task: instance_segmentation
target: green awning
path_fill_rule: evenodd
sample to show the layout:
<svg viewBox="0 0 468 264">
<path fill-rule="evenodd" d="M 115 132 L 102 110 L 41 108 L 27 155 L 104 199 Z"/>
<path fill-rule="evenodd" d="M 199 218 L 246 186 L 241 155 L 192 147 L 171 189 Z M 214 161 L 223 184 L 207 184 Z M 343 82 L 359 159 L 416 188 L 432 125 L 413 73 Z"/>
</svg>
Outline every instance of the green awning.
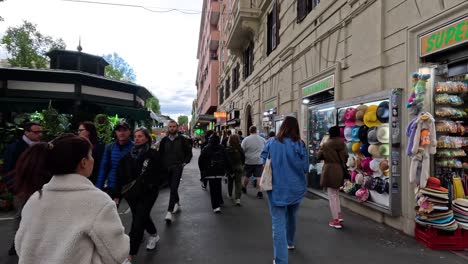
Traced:
<svg viewBox="0 0 468 264">
<path fill-rule="evenodd" d="M 8 98 L 0 97 L 0 112 L 12 112 L 31 113 L 36 111 L 40 111 L 48 108 L 49 100 L 47 99 L 24 98 Z"/>
<path fill-rule="evenodd" d="M 98 104 L 98 106 L 102 108 L 102 113 L 106 114 L 110 116 L 113 116 L 117 114 L 120 117 L 124 117 L 129 118 L 136 121 L 150 119 L 150 112 L 144 109 L 140 108 L 135 108 L 123 106 L 109 105 L 102 104 Z"/>
</svg>

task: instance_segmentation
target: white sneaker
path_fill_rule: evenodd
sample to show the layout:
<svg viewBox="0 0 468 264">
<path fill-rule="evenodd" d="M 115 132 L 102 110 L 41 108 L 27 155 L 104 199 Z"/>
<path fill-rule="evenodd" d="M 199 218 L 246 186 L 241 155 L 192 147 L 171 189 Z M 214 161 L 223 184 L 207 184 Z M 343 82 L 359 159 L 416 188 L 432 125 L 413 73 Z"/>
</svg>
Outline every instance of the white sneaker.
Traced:
<svg viewBox="0 0 468 264">
<path fill-rule="evenodd" d="M 241 200 L 240 199 L 236 199 L 235 202 L 236 206 L 240 206 L 241 204 Z"/>
<path fill-rule="evenodd" d="M 132 263 L 128 258 L 126 259 L 125 260 L 122 264 L 132 264 Z"/>
<path fill-rule="evenodd" d="M 221 213 L 221 208 L 219 207 L 217 208 L 216 208 L 212 211 L 215 213 Z"/>
<path fill-rule="evenodd" d="M 177 213 L 181 211 L 181 207 L 179 203 L 176 203 L 175 205 L 172 213 L 174 214 Z"/>
<path fill-rule="evenodd" d="M 159 241 L 160 240 L 160 236 L 158 235 L 154 236 L 150 236 L 148 240 L 148 242 L 146 248 L 148 250 L 153 250 L 156 246 L 156 245 Z"/>
<path fill-rule="evenodd" d="M 167 212 L 165 219 L 166 223 L 166 224 L 170 224 L 174 221 L 173 216 L 171 212 Z"/>
</svg>

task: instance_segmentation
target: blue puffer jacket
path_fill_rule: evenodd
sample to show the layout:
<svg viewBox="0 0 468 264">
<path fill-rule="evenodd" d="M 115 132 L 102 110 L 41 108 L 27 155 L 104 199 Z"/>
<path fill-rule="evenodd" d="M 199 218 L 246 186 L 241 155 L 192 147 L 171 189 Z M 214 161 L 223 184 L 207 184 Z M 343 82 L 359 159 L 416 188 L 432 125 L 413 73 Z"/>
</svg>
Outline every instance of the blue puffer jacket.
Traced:
<svg viewBox="0 0 468 264">
<path fill-rule="evenodd" d="M 294 142 L 288 138 L 284 138 L 282 143 L 276 139 L 268 141 L 261 155 L 264 163 L 265 163 L 269 153 L 271 161 L 272 169 L 272 184 L 273 190 L 267 193 L 271 199 L 270 202 L 275 206 L 285 206 L 299 203 L 303 198 L 307 190 L 306 187 L 306 178 L 304 174 L 308 172 L 309 164 L 309 158 L 305 144 L 301 141 Z"/>
<path fill-rule="evenodd" d="M 103 156 L 101 161 L 99 175 L 96 182 L 96 187 L 102 190 L 107 179 L 107 187 L 111 188 L 112 190 L 116 190 L 117 186 L 117 177 L 116 172 L 120 161 L 122 157 L 130 151 L 134 145 L 134 142 L 130 140 L 127 144 L 120 146 L 118 142 L 107 145 L 103 154 Z M 109 156 L 111 157 L 109 161 Z M 110 156 L 109 152 L 110 150 Z"/>
</svg>

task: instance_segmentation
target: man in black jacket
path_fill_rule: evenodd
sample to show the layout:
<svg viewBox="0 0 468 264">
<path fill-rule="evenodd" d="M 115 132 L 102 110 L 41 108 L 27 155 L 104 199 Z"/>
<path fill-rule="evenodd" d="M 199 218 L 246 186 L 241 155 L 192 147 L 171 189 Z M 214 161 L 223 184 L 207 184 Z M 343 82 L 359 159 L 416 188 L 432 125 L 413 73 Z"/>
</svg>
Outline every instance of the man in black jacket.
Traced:
<svg viewBox="0 0 468 264">
<path fill-rule="evenodd" d="M 32 122 L 27 122 L 24 127 L 24 133 L 21 139 L 19 139 L 8 146 L 5 153 L 5 161 L 3 169 L 4 175 L 6 175 L 5 180 L 9 189 L 14 192 L 13 188 L 14 184 L 13 180 L 14 178 L 13 171 L 20 156 L 29 146 L 33 144 L 41 141 L 43 133 L 42 127 L 38 123 Z M 19 222 L 22 206 L 15 202 L 15 207 L 17 207 L 17 213 L 16 217 L 17 221 L 17 229 L 19 226 Z M 8 252 L 9 255 L 16 255 L 15 247 L 14 248 L 14 242 Z"/>
<path fill-rule="evenodd" d="M 19 139 L 8 146 L 6 150 L 5 157 L 5 161 L 4 165 L 3 170 L 5 174 L 15 169 L 17 161 L 21 155 L 29 146 L 33 144 L 41 141 L 43 133 L 42 127 L 37 123 L 31 122 L 27 122 L 24 127 L 24 133 L 21 139 Z"/>
<path fill-rule="evenodd" d="M 168 178 L 170 189 L 170 199 L 167 214 L 165 218 L 167 224 L 174 222 L 173 214 L 178 212 L 181 209 L 179 201 L 178 189 L 184 166 L 189 163 L 192 157 L 192 149 L 185 137 L 178 134 L 178 124 L 174 121 L 170 121 L 168 127 L 168 135 L 161 140 L 159 150 L 162 158 L 163 164 L 168 174 Z"/>
</svg>

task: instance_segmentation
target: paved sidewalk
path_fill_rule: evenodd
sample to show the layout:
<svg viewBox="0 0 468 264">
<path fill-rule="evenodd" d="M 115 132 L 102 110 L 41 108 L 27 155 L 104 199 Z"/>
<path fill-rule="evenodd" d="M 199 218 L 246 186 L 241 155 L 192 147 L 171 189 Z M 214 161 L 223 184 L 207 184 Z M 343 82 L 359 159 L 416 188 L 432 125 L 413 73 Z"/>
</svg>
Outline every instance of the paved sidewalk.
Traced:
<svg viewBox="0 0 468 264">
<path fill-rule="evenodd" d="M 257 200 L 255 191 L 250 187 L 248 195 L 242 198 L 243 207 L 236 207 L 226 198 L 222 214 L 216 215 L 211 210 L 209 192 L 202 190 L 199 183 L 199 175 L 197 164 L 199 150 L 194 150 L 194 159 L 185 169 L 180 190 L 182 212 L 176 216 L 176 222 L 169 227 L 165 226 L 164 219 L 169 197 L 167 189 L 162 191 L 152 212 L 153 217 L 161 238 L 157 250 L 148 252 L 142 247 L 134 263 L 181 264 L 185 263 L 214 264 L 271 264 L 273 256 L 271 232 L 271 222 L 266 200 Z M 447 251 L 434 251 L 427 249 L 408 236 L 389 227 L 377 223 L 347 210 L 343 212 L 345 219 L 345 229 L 337 230 L 328 227 L 329 212 L 326 200 L 307 198 L 303 203 L 299 211 L 297 233 L 297 249 L 290 253 L 290 263 L 351 264 L 371 263 L 388 264 L 400 263 L 423 264 L 447 263 L 454 264 L 467 264 L 468 260 Z M 12 234 L 9 221 L 2 221 L 0 225 L 0 244 L 3 251 L 0 254 L 0 263 L 17 263 L 16 259 L 5 256 Z M 131 214 L 121 214 L 128 233 Z M 123 206 L 119 210 L 124 213 L 127 207 Z"/>
</svg>

